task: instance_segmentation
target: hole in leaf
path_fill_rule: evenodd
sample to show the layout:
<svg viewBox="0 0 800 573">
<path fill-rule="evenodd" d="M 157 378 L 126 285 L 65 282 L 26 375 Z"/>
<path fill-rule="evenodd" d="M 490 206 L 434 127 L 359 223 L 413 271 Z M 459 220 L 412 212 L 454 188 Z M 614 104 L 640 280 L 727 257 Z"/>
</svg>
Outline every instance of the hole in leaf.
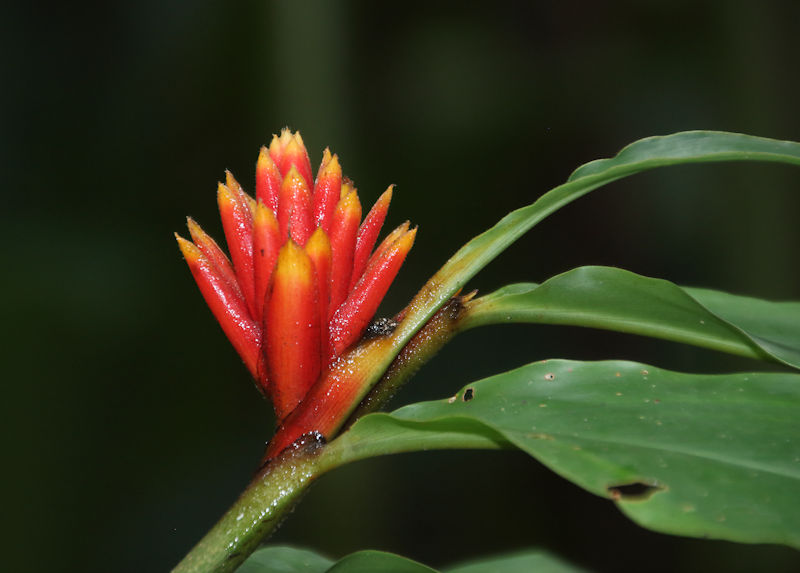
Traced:
<svg viewBox="0 0 800 573">
<path fill-rule="evenodd" d="M 613 485 L 606 488 L 613 500 L 639 501 L 643 501 L 648 499 L 657 492 L 665 490 L 663 486 L 641 482 L 635 482 L 627 484 Z"/>
<path fill-rule="evenodd" d="M 462 400 L 465 402 L 472 400 L 474 396 L 474 392 L 473 388 L 467 388 L 464 393 Z"/>
</svg>

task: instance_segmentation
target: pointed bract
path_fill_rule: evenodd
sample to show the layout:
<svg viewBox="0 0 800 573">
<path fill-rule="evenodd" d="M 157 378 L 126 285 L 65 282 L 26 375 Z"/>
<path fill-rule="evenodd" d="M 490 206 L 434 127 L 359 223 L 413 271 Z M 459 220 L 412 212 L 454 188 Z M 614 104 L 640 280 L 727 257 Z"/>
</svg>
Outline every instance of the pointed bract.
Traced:
<svg viewBox="0 0 800 573">
<path fill-rule="evenodd" d="M 406 221 L 389 233 L 373 252 L 368 261 L 367 267 L 382 256 L 383 252 L 396 242 L 399 238 L 408 232 L 410 225 L 410 221 Z"/>
<path fill-rule="evenodd" d="M 385 192 L 381 195 L 365 218 L 359 229 L 354 254 L 353 271 L 349 287 L 351 290 L 360 278 L 367 265 L 368 260 L 384 222 L 390 205 L 393 190 L 393 186 L 389 186 Z"/>
<path fill-rule="evenodd" d="M 336 155 L 331 156 L 330 152 L 326 147 L 315 184 L 313 198 L 313 206 L 314 220 L 316 225 L 329 233 L 333 215 L 340 197 L 342 182 L 342 170 Z"/>
<path fill-rule="evenodd" d="M 286 238 L 289 234 L 299 245 L 303 246 L 315 228 L 313 221 L 311 198 L 311 191 L 307 183 L 293 165 L 282 182 L 278 211 L 277 215 L 281 236 Z"/>
<path fill-rule="evenodd" d="M 187 226 L 194 243 L 216 268 L 218 273 L 231 287 L 237 293 L 245 305 L 244 296 L 237 281 L 234 269 L 229 259 L 213 239 L 203 231 L 201 227 L 190 217 L 187 217 Z"/>
<path fill-rule="evenodd" d="M 310 189 L 313 183 L 310 160 L 303 141 L 298 132 L 286 139 L 283 132 L 279 138 L 273 152 L 273 145 L 270 146 L 270 153 L 282 176 L 285 178 L 293 166 L 303 178 Z M 273 138 L 273 144 L 277 141 Z"/>
<path fill-rule="evenodd" d="M 241 192 L 236 192 L 221 183 L 218 186 L 218 204 L 223 225 L 223 228 L 238 282 L 250 309 L 252 316 L 255 312 L 254 300 L 255 296 L 252 248 L 252 219 L 251 210 L 247 201 Z"/>
<path fill-rule="evenodd" d="M 327 320 L 330 298 L 331 254 L 331 246 L 328 236 L 322 228 L 317 228 L 305 245 L 305 250 L 314 265 L 319 307 L 321 346 L 321 354 L 324 361 L 329 355 L 329 324 Z"/>
<path fill-rule="evenodd" d="M 329 312 L 329 317 L 333 315 L 336 309 L 346 298 L 352 271 L 354 248 L 361 216 L 361 207 L 357 193 L 354 189 L 340 200 L 334 213 L 331 228 L 330 236 L 332 255 L 331 280 L 331 302 Z"/>
<path fill-rule="evenodd" d="M 281 420 L 297 406 L 319 375 L 321 364 L 321 347 L 318 304 L 313 264 L 303 249 L 290 239 L 281 249 L 273 275 L 271 292 L 265 307 L 265 319 L 264 348 L 268 375 L 271 381 L 271 392 L 277 418 Z"/>
<path fill-rule="evenodd" d="M 226 170 L 226 186 L 242 201 L 252 210 L 255 208 L 256 201 L 253 197 L 246 193 L 242 187 L 230 171 Z"/>
<path fill-rule="evenodd" d="M 338 308 L 331 321 L 330 328 L 330 338 L 334 355 L 339 355 L 359 339 L 363 334 L 372 319 L 387 291 L 397 274 L 413 244 L 416 233 L 416 228 L 405 233 L 384 250 L 378 258 L 372 261 L 344 303 Z"/>
<path fill-rule="evenodd" d="M 274 163 L 279 167 L 282 163 L 285 149 L 291 139 L 293 139 L 293 135 L 288 128 L 282 128 L 280 136 L 274 134 L 269 147 L 269 153 Z"/>
<path fill-rule="evenodd" d="M 312 187 L 314 183 L 310 159 L 302 139 L 297 132 L 294 137 L 289 143 L 284 151 L 283 164 L 280 168 L 282 174 L 286 174 L 293 165 L 305 180 L 309 187 Z"/>
<path fill-rule="evenodd" d="M 282 241 L 277 220 L 273 212 L 262 202 L 258 201 L 253 213 L 253 252 L 254 266 L 255 316 L 259 321 L 263 321 L 263 311 L 265 299 L 267 295 L 271 277 Z"/>
<path fill-rule="evenodd" d="M 262 201 L 275 214 L 278 209 L 278 200 L 282 181 L 282 177 L 277 167 L 271 157 L 267 148 L 262 145 L 257 162 L 256 169 L 256 199 Z"/>
<path fill-rule="evenodd" d="M 233 346 L 253 376 L 257 377 L 261 340 L 261 331 L 259 325 L 253 321 L 240 293 L 235 291 L 217 271 L 216 267 L 203 254 L 200 248 L 176 234 L 180 249 L 207 304 Z"/>
</svg>

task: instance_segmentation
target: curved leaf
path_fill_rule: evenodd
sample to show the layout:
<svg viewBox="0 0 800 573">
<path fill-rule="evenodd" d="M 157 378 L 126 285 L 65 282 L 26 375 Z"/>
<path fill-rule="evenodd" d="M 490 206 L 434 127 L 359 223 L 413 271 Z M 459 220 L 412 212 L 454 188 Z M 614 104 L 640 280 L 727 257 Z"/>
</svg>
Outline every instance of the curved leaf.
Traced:
<svg viewBox="0 0 800 573">
<path fill-rule="evenodd" d="M 327 573 L 437 573 L 433 569 L 417 562 L 391 553 L 371 550 L 366 550 L 351 554 L 343 558 L 329 569 Z"/>
<path fill-rule="evenodd" d="M 541 284 L 521 284 L 511 285 L 467 303 L 462 326 L 466 328 L 492 323 L 525 322 L 584 326 L 657 337 L 759 359 L 775 360 L 800 369 L 800 302 L 772 302 L 709 290 L 683 288 L 664 280 L 644 277 L 621 269 L 589 266 L 571 270 L 550 279 Z"/>
<path fill-rule="evenodd" d="M 626 146 L 613 158 L 592 161 L 576 169 L 565 183 L 550 190 L 532 204 L 509 213 L 494 226 L 467 243 L 434 275 L 412 304 L 396 338 L 398 342 L 405 343 L 443 303 L 464 287 L 467 281 L 517 239 L 549 215 L 582 196 L 608 183 L 633 174 L 659 167 L 692 163 L 732 161 L 766 161 L 800 165 L 800 143 L 776 140 L 740 134 L 711 131 L 687 131 L 669 135 L 645 138 Z"/>
<path fill-rule="evenodd" d="M 749 297 L 733 295 L 728 293 L 706 289 L 692 288 L 683 289 L 707 309 L 731 324 L 736 326 L 764 351 L 785 364 L 800 368 L 800 302 L 775 302 Z"/>
<path fill-rule="evenodd" d="M 288 546 L 270 546 L 257 550 L 237 569 L 237 573 L 325 573 L 333 565 L 333 561 L 312 551 Z"/>
<path fill-rule="evenodd" d="M 586 571 L 541 550 L 529 550 L 508 555 L 495 556 L 476 560 L 444 569 L 445 573 L 578 573 Z"/>
<path fill-rule="evenodd" d="M 368 573 L 385 571 L 395 573 L 435 573 L 435 570 L 411 560 L 391 553 L 370 550 L 360 551 L 349 555 L 335 562 L 312 551 L 288 546 L 272 546 L 257 550 L 237 569 L 237 573 L 354 573 L 361 572 Z M 445 573 L 579 573 L 583 570 L 541 550 L 528 550 L 505 555 L 500 555 L 468 561 L 445 569 Z"/>
<path fill-rule="evenodd" d="M 419 563 L 395 554 L 371 550 L 360 551 L 346 556 L 335 562 L 312 551 L 285 546 L 272 546 L 257 550 L 237 569 L 237 573 L 342 573 L 436 573 L 435 570 Z"/>
<path fill-rule="evenodd" d="M 661 532 L 744 542 L 771 542 L 800 547 L 800 435 L 797 416 L 800 411 L 800 374 L 754 373 L 715 375 L 680 374 L 626 361 L 584 362 L 555 360 L 536 363 L 471 384 L 449 399 L 410 405 L 389 414 L 365 416 L 325 450 L 331 466 L 374 455 L 408 451 L 414 439 L 418 450 L 447 447 L 443 440 L 435 438 L 437 428 L 447 425 L 451 433 L 464 432 L 459 443 L 486 441 L 486 432 L 477 429 L 476 421 L 584 489 L 616 501 L 621 510 L 641 525 Z M 379 441 L 370 445 L 370 433 L 376 422 L 385 426 Z M 387 429 L 389 419 L 394 425 L 394 437 Z M 408 427 L 416 435 L 404 435 Z"/>
</svg>

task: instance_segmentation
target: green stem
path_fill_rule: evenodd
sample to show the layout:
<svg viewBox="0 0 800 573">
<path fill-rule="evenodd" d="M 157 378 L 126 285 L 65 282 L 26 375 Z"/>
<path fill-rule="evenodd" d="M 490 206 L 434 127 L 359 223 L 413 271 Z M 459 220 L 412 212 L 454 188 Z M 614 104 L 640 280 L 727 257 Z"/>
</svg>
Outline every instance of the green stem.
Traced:
<svg viewBox="0 0 800 573">
<path fill-rule="evenodd" d="M 197 544 L 174 569 L 174 573 L 225 572 L 234 571 L 257 547 L 259 543 L 277 529 L 282 520 L 298 501 L 309 485 L 322 473 L 319 468 L 320 454 L 323 450 L 321 440 L 312 436 L 306 436 L 260 470 L 238 499 L 216 524 Z"/>
<path fill-rule="evenodd" d="M 436 432 L 407 433 L 405 440 L 394 438 L 388 441 L 376 439 L 373 432 L 352 432 L 346 432 L 326 446 L 319 437 L 311 435 L 305 436 L 264 467 L 256 476 L 239 498 L 215 525 L 173 570 L 173 573 L 220 573 L 233 571 L 241 565 L 260 543 L 270 536 L 300 499 L 305 491 L 316 479 L 333 469 L 352 462 L 372 457 L 406 452 L 439 449 L 505 449 L 514 447 L 502 436 L 484 428 L 474 434 L 443 429 Z M 362 422 L 368 425 L 384 414 L 377 414 Z"/>
</svg>

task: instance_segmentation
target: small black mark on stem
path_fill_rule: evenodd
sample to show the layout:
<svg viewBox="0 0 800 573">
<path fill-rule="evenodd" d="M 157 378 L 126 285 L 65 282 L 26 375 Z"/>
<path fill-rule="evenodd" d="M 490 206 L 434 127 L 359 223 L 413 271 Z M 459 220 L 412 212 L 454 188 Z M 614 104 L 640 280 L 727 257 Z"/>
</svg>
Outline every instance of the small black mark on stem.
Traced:
<svg viewBox="0 0 800 573">
<path fill-rule="evenodd" d="M 463 396 L 462 398 L 463 402 L 467 402 L 473 399 L 474 395 L 474 391 L 473 388 L 467 388 L 464 392 Z"/>
<path fill-rule="evenodd" d="M 375 338 L 381 336 L 387 336 L 393 333 L 397 326 L 398 322 L 390 318 L 377 318 L 370 323 L 365 332 L 364 338 L 369 339 Z"/>
</svg>

